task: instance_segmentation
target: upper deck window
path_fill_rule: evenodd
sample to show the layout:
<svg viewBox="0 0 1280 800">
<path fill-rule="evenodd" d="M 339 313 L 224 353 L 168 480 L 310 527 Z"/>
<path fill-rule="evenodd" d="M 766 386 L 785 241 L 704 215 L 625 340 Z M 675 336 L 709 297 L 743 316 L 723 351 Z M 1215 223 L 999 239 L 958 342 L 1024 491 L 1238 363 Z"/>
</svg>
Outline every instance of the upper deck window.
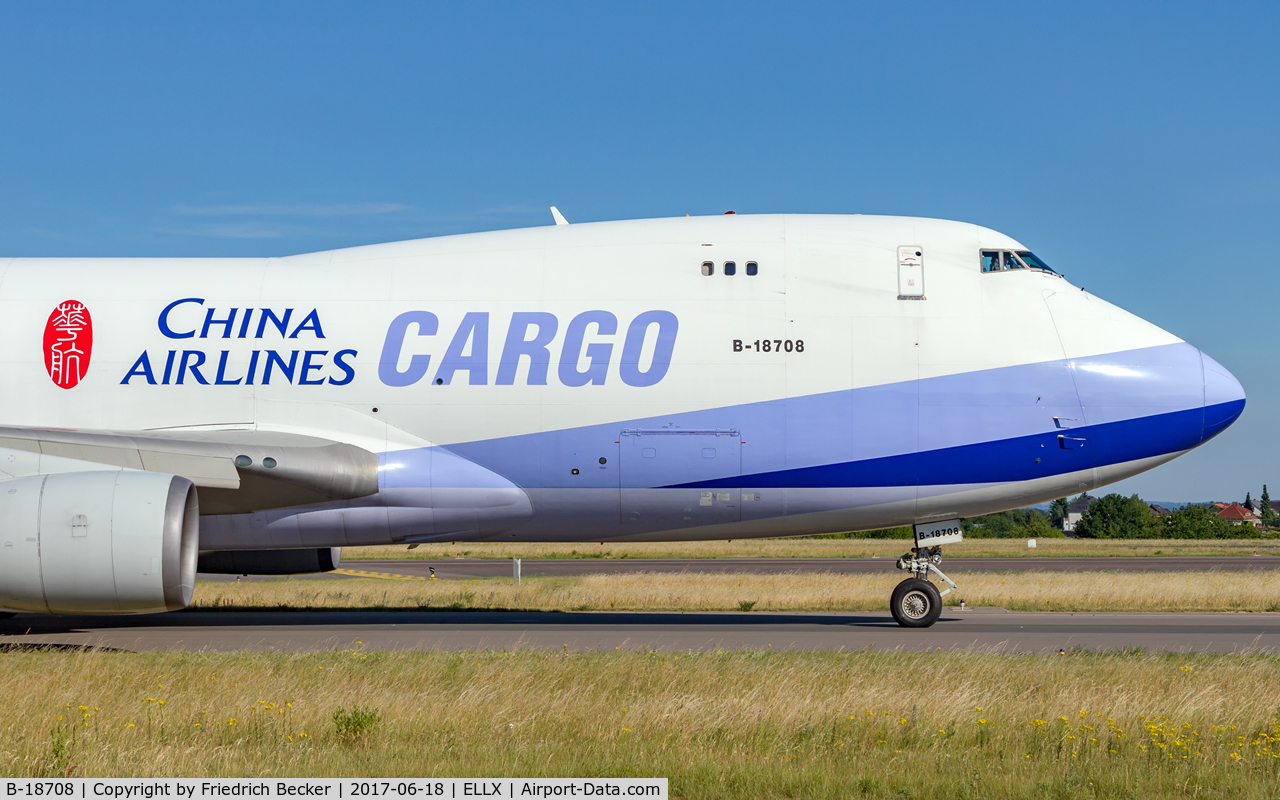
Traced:
<svg viewBox="0 0 1280 800">
<path fill-rule="evenodd" d="M 716 264 L 711 261 L 705 261 L 701 263 L 701 274 L 704 276 L 713 276 L 716 272 Z M 727 276 L 732 276 L 736 275 L 737 265 L 735 261 L 727 261 L 722 264 L 723 274 Z M 749 276 L 754 276 L 758 275 L 759 269 L 758 262 L 750 261 L 745 263 L 745 274 Z"/>
</svg>

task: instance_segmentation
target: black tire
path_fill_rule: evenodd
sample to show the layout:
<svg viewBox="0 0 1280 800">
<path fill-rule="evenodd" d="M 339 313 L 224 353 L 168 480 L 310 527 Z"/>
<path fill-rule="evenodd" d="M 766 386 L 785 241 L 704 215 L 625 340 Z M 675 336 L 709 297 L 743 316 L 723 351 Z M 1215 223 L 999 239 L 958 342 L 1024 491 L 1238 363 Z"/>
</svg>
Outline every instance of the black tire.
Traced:
<svg viewBox="0 0 1280 800">
<path fill-rule="evenodd" d="M 0 612 L 0 621 L 10 619 L 16 616 L 16 612 Z"/>
<path fill-rule="evenodd" d="M 894 590 L 891 597 L 891 612 L 895 621 L 901 626 L 915 628 L 931 627 L 939 618 L 942 610 L 942 601 L 938 589 L 930 582 L 916 578 L 910 578 L 900 583 Z"/>
</svg>

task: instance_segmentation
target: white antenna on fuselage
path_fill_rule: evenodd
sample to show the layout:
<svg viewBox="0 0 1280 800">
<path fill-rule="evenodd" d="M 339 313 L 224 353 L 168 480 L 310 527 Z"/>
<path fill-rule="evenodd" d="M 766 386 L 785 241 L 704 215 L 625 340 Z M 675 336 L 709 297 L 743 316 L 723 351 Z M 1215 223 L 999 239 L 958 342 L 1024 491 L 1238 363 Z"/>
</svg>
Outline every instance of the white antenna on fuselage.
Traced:
<svg viewBox="0 0 1280 800">
<path fill-rule="evenodd" d="M 551 206 L 550 210 L 557 226 L 566 225 L 570 224 L 558 210 L 555 206 Z"/>
</svg>

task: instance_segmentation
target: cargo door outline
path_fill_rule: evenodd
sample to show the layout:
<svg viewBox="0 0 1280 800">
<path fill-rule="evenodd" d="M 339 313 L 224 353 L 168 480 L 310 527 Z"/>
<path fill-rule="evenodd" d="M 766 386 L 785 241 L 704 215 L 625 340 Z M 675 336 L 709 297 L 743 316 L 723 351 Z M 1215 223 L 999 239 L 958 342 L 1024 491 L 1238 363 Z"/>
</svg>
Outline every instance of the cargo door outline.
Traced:
<svg viewBox="0 0 1280 800">
<path fill-rule="evenodd" d="M 741 437 L 739 429 L 625 429 L 619 436 L 620 516 L 622 524 L 648 530 L 656 530 L 735 522 L 741 521 Z M 696 487 L 697 482 L 717 480 L 717 487 L 709 490 Z M 727 478 L 740 479 L 732 488 L 722 485 Z M 693 488 L 661 488 L 694 483 Z"/>
</svg>

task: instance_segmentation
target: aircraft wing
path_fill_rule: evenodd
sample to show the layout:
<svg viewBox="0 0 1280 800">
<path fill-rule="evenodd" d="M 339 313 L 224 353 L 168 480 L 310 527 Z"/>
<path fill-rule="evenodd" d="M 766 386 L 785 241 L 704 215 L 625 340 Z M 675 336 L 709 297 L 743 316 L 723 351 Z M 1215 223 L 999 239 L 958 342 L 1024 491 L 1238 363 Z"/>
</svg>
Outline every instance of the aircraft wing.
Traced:
<svg viewBox="0 0 1280 800">
<path fill-rule="evenodd" d="M 231 514 L 357 498 L 378 492 L 378 458 L 374 453 L 352 445 L 310 436 L 250 430 L 216 431 L 158 431 L 124 432 L 0 426 L 0 453 L 9 452 L 8 459 L 0 458 L 0 478 L 73 470 L 75 462 L 172 474 L 188 478 L 198 487 L 201 514 Z"/>
</svg>

